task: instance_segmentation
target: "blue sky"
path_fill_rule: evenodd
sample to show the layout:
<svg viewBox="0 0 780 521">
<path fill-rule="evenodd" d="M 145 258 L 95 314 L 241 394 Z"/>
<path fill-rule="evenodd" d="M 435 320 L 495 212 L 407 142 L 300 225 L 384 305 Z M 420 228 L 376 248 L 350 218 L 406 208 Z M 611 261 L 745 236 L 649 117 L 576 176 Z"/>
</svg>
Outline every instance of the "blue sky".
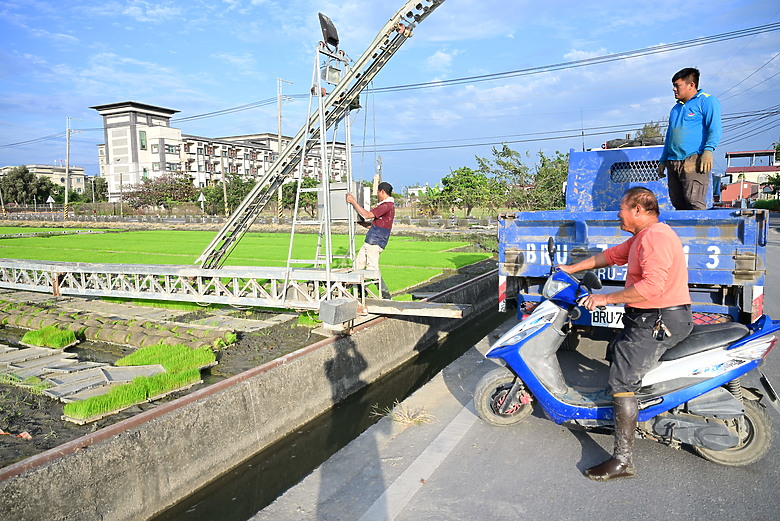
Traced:
<svg viewBox="0 0 780 521">
<path fill-rule="evenodd" d="M 382 156 L 385 178 L 398 188 L 419 183 L 434 183 L 459 166 L 476 167 L 475 155 L 490 158 L 492 146 L 508 140 L 514 149 L 532 154 L 597 147 L 607 139 L 621 137 L 648 122 L 666 118 L 673 103 L 671 76 L 682 67 L 693 66 L 702 70 L 701 88 L 721 98 L 727 128 L 716 154 L 716 171 L 725 169 L 725 151 L 765 149 L 780 139 L 780 29 L 738 38 L 715 37 L 710 43 L 587 66 L 545 70 L 546 66 L 723 34 L 780 22 L 780 5 L 776 0 L 720 2 L 709 0 L 634 2 L 533 2 L 522 0 L 448 0 L 417 28 L 414 35 L 376 77 L 374 88 L 443 81 L 442 86 L 365 95 L 353 124 L 353 143 L 367 146 L 354 152 L 355 178 L 372 176 L 376 154 Z M 404 3 L 399 0 L 187 0 L 40 0 L 0 0 L 0 165 L 64 162 L 66 117 L 73 118 L 71 163 L 97 173 L 97 144 L 103 142 L 102 121 L 90 106 L 129 100 L 176 109 L 183 118 L 267 100 L 268 104 L 224 115 L 174 123 L 186 134 L 214 137 L 276 131 L 276 77 L 293 83 L 284 85 L 285 95 L 303 95 L 309 91 L 316 43 L 321 38 L 317 12 L 327 14 L 338 28 L 342 49 L 356 59 L 388 19 Z M 284 102 L 284 133 L 295 134 L 305 119 L 308 100 L 303 96 Z M 486 81 L 445 81 L 543 67 L 537 74 L 514 74 Z"/>
</svg>

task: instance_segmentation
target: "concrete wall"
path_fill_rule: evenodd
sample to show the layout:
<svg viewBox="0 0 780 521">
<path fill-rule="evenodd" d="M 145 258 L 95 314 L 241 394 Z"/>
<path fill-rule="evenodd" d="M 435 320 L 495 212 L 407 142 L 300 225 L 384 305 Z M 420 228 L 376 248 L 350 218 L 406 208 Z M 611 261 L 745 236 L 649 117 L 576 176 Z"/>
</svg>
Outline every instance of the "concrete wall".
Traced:
<svg viewBox="0 0 780 521">
<path fill-rule="evenodd" d="M 462 320 L 423 318 L 378 318 L 358 327 L 351 336 L 327 339 L 269 363 L 200 390 L 31 458 L 0 470 L 0 510 L 3 519 L 26 520 L 127 520 L 146 519 L 182 499 L 323 412 L 350 394 L 414 357 L 446 332 L 458 327 L 484 311 L 497 308 L 497 275 L 494 271 L 438 295 L 430 300 L 472 304 L 473 311 Z"/>
</svg>

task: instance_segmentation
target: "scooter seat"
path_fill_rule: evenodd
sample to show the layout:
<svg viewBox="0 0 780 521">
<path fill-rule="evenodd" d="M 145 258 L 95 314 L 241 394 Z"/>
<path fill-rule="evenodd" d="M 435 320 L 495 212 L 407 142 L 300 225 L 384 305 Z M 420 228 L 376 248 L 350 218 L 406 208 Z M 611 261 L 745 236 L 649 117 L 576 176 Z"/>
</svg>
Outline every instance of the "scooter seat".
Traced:
<svg viewBox="0 0 780 521">
<path fill-rule="evenodd" d="M 669 361 L 679 359 L 718 347 L 721 347 L 741 339 L 749 334 L 749 329 L 745 326 L 739 323 L 733 322 L 703 325 L 694 325 L 691 333 L 683 340 L 668 350 L 661 356 L 660 361 Z"/>
</svg>

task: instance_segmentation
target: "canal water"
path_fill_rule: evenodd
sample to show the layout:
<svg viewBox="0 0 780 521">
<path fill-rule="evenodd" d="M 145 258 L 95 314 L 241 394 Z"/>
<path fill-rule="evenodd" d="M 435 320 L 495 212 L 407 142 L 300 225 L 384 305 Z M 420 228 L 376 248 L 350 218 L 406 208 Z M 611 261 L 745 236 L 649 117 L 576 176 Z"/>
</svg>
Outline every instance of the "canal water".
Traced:
<svg viewBox="0 0 780 521">
<path fill-rule="evenodd" d="M 152 521 L 246 521 L 298 482 L 377 421 L 385 411 L 417 390 L 445 367 L 464 353 L 507 319 L 510 315 L 489 311 L 452 333 L 444 340 L 422 352 L 418 357 L 354 394 L 347 399 L 303 426 L 295 432 L 259 453 L 187 498 L 155 517 Z M 290 396 L 290 407 L 295 407 L 295 396 Z"/>
</svg>

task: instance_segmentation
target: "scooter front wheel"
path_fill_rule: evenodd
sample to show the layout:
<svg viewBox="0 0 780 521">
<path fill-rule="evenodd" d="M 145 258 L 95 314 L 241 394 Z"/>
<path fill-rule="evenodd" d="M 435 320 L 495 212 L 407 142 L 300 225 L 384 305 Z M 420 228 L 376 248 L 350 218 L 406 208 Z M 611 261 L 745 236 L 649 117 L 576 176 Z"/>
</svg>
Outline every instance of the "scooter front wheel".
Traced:
<svg viewBox="0 0 780 521">
<path fill-rule="evenodd" d="M 480 418 L 493 425 L 502 426 L 515 424 L 529 416 L 532 411 L 532 405 L 530 400 L 524 400 L 522 396 L 530 397 L 524 390 L 524 386 L 512 396 L 508 396 L 515 384 L 519 379 L 506 369 L 498 368 L 484 375 L 477 386 L 474 397 L 475 408 Z M 511 401 L 505 406 L 507 400 Z"/>
</svg>

